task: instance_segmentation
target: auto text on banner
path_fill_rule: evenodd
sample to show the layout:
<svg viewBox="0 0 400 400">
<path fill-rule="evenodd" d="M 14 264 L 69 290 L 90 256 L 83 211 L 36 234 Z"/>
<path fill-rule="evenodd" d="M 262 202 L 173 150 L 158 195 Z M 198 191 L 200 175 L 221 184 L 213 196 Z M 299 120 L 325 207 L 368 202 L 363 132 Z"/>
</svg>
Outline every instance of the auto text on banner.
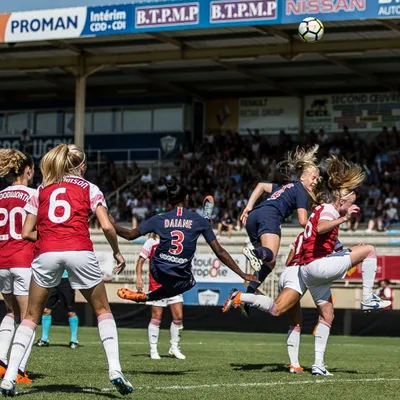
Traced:
<svg viewBox="0 0 400 400">
<path fill-rule="evenodd" d="M 304 128 L 306 132 L 313 130 L 323 129 L 328 132 L 335 132 L 340 131 L 346 126 L 359 132 L 364 132 L 379 131 L 385 126 L 396 126 L 400 129 L 400 95 L 396 93 L 348 93 L 343 94 L 306 96 L 304 102 Z"/>
<path fill-rule="evenodd" d="M 261 134 L 277 134 L 281 131 L 288 133 L 298 133 L 300 123 L 299 119 L 301 103 L 299 98 L 293 97 L 257 97 L 255 98 L 243 98 L 239 99 L 239 134 L 247 134 L 248 129 L 258 129 Z"/>
</svg>

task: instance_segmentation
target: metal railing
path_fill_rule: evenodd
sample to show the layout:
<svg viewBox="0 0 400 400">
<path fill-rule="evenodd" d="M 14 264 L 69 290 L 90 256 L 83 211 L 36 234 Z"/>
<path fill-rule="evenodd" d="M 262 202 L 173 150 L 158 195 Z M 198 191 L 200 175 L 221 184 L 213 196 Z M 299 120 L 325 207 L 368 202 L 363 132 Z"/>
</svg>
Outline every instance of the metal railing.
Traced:
<svg viewBox="0 0 400 400">
<path fill-rule="evenodd" d="M 101 172 L 101 166 L 108 163 L 109 161 L 113 161 L 117 164 L 126 163 L 129 165 L 133 162 L 136 162 L 142 164 L 149 164 L 149 168 L 155 165 L 158 170 L 158 176 L 161 163 L 161 148 L 139 148 L 135 149 L 131 148 L 127 149 L 119 149 L 99 150 L 101 149 L 88 149 L 87 153 L 89 161 L 87 162 L 91 165 L 96 165 L 97 173 L 100 174 Z M 154 158 L 150 156 L 146 159 L 143 155 L 147 153 L 149 154 L 153 153 L 157 155 Z M 134 158 L 134 153 L 140 153 L 141 155 L 140 160 Z M 92 156 L 94 153 L 96 156 L 96 160 L 92 161 Z"/>
</svg>

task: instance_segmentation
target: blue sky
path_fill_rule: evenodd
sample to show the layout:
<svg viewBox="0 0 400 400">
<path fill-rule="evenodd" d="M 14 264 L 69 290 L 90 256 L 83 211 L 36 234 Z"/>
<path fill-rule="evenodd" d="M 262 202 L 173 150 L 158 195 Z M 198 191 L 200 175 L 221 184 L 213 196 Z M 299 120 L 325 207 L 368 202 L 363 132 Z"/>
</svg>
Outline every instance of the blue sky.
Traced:
<svg viewBox="0 0 400 400">
<path fill-rule="evenodd" d="M 121 4 L 132 3 L 128 0 L 14 0 L 10 1 L 4 0 L 0 0 L 0 13 L 4 13 L 8 12 L 19 11 L 36 10 L 43 9 L 60 8 L 82 6 L 93 6 L 115 4 Z"/>
</svg>

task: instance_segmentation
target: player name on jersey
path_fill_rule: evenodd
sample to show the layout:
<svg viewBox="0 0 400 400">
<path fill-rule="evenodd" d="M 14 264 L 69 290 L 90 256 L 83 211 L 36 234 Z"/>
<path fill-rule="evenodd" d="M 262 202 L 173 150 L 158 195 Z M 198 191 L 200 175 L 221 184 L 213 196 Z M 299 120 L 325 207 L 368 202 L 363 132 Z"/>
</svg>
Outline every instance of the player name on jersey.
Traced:
<svg viewBox="0 0 400 400">
<path fill-rule="evenodd" d="M 164 227 L 167 228 L 182 228 L 191 229 L 193 221 L 188 219 L 166 219 L 164 222 Z"/>
<path fill-rule="evenodd" d="M 20 191 L 10 191 L 12 190 L 8 191 L 2 192 L 0 194 L 0 200 L 4 199 L 8 199 L 13 198 L 21 200 L 27 203 L 29 201 L 30 195 L 27 194 L 27 193 Z"/>
</svg>

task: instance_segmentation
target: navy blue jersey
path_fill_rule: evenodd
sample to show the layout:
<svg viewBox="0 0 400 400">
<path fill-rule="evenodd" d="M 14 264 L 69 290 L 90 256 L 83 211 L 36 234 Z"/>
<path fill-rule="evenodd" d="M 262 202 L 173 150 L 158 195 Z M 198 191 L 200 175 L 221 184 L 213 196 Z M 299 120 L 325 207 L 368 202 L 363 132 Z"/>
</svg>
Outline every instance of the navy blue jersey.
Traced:
<svg viewBox="0 0 400 400">
<path fill-rule="evenodd" d="M 284 218 L 288 217 L 292 214 L 294 210 L 301 208 L 307 209 L 308 205 L 309 198 L 309 194 L 300 181 L 295 181 L 282 186 L 275 184 L 273 184 L 272 192 L 270 197 L 255 208 L 255 209 L 267 206 L 271 206 L 278 210 L 280 215 Z"/>
<path fill-rule="evenodd" d="M 199 236 L 203 235 L 207 243 L 209 243 L 216 239 L 215 235 L 208 220 L 193 212 L 183 208 L 179 207 L 167 213 L 154 216 L 139 226 L 139 232 L 143 235 L 150 233 L 154 233 L 158 234 L 160 238 L 160 242 L 154 254 L 151 262 L 157 268 L 169 275 L 185 278 L 191 277 L 191 263 L 196 251 L 196 246 Z"/>
</svg>

